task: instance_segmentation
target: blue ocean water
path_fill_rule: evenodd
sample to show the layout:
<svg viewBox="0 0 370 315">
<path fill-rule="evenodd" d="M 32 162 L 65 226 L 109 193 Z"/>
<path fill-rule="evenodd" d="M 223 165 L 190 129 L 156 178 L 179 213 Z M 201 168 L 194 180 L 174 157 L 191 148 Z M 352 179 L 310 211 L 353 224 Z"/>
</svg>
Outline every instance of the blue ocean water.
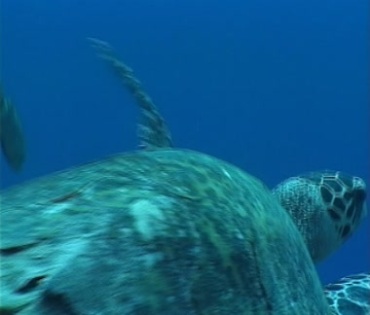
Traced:
<svg viewBox="0 0 370 315">
<path fill-rule="evenodd" d="M 1 184 L 2 188 L 55 171 L 104 157 L 111 154 L 134 149 L 137 145 L 136 132 L 137 112 L 131 98 L 89 46 L 86 37 L 97 37 L 110 42 L 134 70 L 165 117 L 172 132 L 176 146 L 190 148 L 211 154 L 243 168 L 272 187 L 287 177 L 311 170 L 336 169 L 360 176 L 370 183 L 369 156 L 369 66 L 368 21 L 369 4 L 367 0 L 273 1 L 147 0 L 53 0 L 2 0 L 2 80 L 6 93 L 17 106 L 25 130 L 28 152 L 27 160 L 22 174 L 14 174 L 2 160 Z M 318 266 L 322 282 L 327 283 L 346 275 L 370 270 L 370 220 L 369 216 L 357 233 L 332 257 Z"/>
</svg>

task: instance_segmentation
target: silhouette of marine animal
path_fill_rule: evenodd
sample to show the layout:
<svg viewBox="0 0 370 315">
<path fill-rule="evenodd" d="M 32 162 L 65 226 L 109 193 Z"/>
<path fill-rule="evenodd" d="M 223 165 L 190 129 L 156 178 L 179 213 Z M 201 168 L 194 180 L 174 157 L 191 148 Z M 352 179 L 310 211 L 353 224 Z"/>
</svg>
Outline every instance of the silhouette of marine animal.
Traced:
<svg viewBox="0 0 370 315">
<path fill-rule="evenodd" d="M 0 141 L 3 154 L 7 162 L 12 169 L 16 171 L 20 171 L 24 163 L 26 154 L 25 141 L 19 118 L 16 110 L 12 102 L 4 96 L 2 89 L 0 87 Z"/>
</svg>

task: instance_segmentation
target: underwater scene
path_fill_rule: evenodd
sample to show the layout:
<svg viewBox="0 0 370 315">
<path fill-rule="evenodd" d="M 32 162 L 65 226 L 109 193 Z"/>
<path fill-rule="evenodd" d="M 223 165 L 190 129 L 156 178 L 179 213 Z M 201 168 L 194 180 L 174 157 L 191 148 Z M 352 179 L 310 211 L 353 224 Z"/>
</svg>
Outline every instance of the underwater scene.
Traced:
<svg viewBox="0 0 370 315">
<path fill-rule="evenodd" d="M 369 4 L 367 0 L 306 1 L 114 0 L 3 0 L 1 4 L 0 173 L 0 315 L 88 315 L 93 314 L 216 315 L 237 314 L 370 315 L 370 278 L 369 153 Z"/>
</svg>

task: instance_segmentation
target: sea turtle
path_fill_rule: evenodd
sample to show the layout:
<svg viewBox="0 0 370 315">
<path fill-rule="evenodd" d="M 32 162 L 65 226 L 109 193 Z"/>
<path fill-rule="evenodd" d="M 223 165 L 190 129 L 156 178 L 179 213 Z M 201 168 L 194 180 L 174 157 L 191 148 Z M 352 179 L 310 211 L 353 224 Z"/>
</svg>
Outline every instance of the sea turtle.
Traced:
<svg viewBox="0 0 370 315">
<path fill-rule="evenodd" d="M 292 218 L 266 186 L 259 180 L 232 165 L 202 153 L 163 146 L 150 134 L 161 125 L 155 124 L 154 129 L 141 129 L 142 142 L 148 149 L 114 156 L 107 159 L 44 177 L 6 190 L 2 194 L 0 241 L 1 275 L 0 314 L 43 315 L 123 314 L 184 315 L 227 315 L 231 314 L 250 315 L 265 315 L 306 314 L 329 315 L 331 311 L 303 238 Z M 159 133 L 154 134 L 166 143 L 165 137 Z M 136 95 L 144 103 L 143 95 Z M 153 112 L 148 108 L 149 117 Z"/>
<path fill-rule="evenodd" d="M 342 172 L 325 170 L 313 172 L 289 178 L 273 188 L 272 192 L 284 209 L 288 211 L 303 237 L 314 263 L 322 261 L 343 244 L 353 233 L 358 227 L 367 213 L 365 201 L 366 197 L 366 186 L 364 181 L 360 178 L 348 175 Z M 124 86 L 132 93 L 139 108 L 141 116 L 138 133 L 141 147 L 148 149 L 164 148 L 173 146 L 172 138 L 164 120 L 157 108 L 145 91 L 131 69 L 116 56 L 111 46 L 106 42 L 92 38 L 88 39 L 100 57 L 106 60 L 122 81 Z M 325 286 L 325 292 L 331 308 L 335 314 L 370 314 L 370 272 L 346 277 L 333 284 Z"/>
<path fill-rule="evenodd" d="M 7 162 L 12 169 L 16 171 L 20 171 L 24 163 L 26 154 L 25 141 L 19 117 L 13 103 L 5 96 L 0 86 L 0 141 L 3 154 Z"/>
</svg>

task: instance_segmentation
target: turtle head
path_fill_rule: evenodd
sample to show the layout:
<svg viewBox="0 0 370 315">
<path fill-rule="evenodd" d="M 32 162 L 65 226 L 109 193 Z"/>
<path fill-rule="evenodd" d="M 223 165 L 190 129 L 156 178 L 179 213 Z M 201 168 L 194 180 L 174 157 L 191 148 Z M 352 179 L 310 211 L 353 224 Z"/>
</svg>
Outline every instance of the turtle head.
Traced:
<svg viewBox="0 0 370 315">
<path fill-rule="evenodd" d="M 321 197 L 324 203 L 329 216 L 334 224 L 337 228 L 338 237 L 344 241 L 350 237 L 365 217 L 367 213 L 366 200 L 366 185 L 363 179 L 345 174 L 341 172 L 326 172 L 321 175 L 320 183 L 319 184 Z"/>
<path fill-rule="evenodd" d="M 278 185 L 273 192 L 283 206 L 291 215 L 293 219 L 304 238 L 314 262 L 321 261 L 343 244 L 353 233 L 359 226 L 367 214 L 366 201 L 366 185 L 363 179 L 340 172 L 336 171 L 324 171 L 320 172 L 314 172 L 290 178 Z"/>
</svg>

